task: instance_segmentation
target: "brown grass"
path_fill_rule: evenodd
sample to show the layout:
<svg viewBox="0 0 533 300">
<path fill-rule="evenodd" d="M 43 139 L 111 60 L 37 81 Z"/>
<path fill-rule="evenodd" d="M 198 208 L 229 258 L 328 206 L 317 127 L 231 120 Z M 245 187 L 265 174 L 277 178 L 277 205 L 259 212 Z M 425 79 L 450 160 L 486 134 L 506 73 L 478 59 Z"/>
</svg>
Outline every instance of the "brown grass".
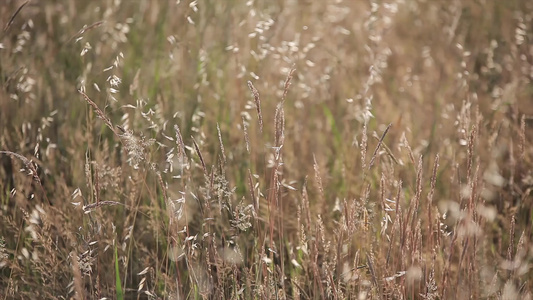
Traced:
<svg viewBox="0 0 533 300">
<path fill-rule="evenodd" d="M 526 1 L 286 1 L 36 1 L 7 0 L 0 4 L 0 22 L 4 28 L 0 42 L 0 299 L 532 299 L 533 161 L 532 133 L 533 5 Z"/>
</svg>

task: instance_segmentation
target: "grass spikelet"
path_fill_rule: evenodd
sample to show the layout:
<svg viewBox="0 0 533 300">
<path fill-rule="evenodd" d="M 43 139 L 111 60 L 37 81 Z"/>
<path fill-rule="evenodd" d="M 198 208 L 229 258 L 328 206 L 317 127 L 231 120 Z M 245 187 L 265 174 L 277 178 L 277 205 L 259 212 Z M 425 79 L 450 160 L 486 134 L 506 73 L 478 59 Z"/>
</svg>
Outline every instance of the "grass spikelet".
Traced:
<svg viewBox="0 0 533 300">
<path fill-rule="evenodd" d="M 320 172 L 319 166 L 317 162 L 316 157 L 317 156 L 313 155 L 313 166 L 315 174 L 315 182 L 317 186 L 320 197 L 319 208 L 320 206 L 320 211 L 324 212 L 324 208 L 323 206 L 325 203 L 325 199 L 324 188 L 321 175 Z"/>
<path fill-rule="evenodd" d="M 367 129 L 367 125 L 366 121 L 363 125 L 361 143 L 360 142 L 361 160 L 361 166 L 364 171 L 366 168 L 366 160 L 367 146 L 368 140 Z"/>
<path fill-rule="evenodd" d="M 251 81 L 248 81 L 247 83 L 250 90 L 252 94 L 256 108 L 258 116 L 259 125 L 260 131 L 261 133 L 263 130 L 263 119 L 261 111 L 261 101 L 259 95 L 259 93 Z"/>
<path fill-rule="evenodd" d="M 4 27 L 4 32 L 8 32 L 6 31 L 10 28 L 14 21 L 17 16 L 21 11 L 30 1 L 28 0 L 21 4 L 13 14 L 9 20 Z"/>
<path fill-rule="evenodd" d="M 525 156 L 526 140 L 526 126 L 525 115 L 522 115 L 521 119 L 520 120 L 520 130 L 519 134 L 520 142 L 519 146 L 520 160 L 523 160 Z"/>
<path fill-rule="evenodd" d="M 104 21 L 98 21 L 90 25 L 85 25 L 74 35 L 67 41 L 67 43 L 76 38 L 76 41 L 84 34 L 88 31 L 96 28 L 104 24 Z"/>
<path fill-rule="evenodd" d="M 121 135 L 116 131 L 116 130 L 111 122 L 111 121 L 105 114 L 98 106 L 94 101 L 92 101 L 86 93 L 80 89 L 78 92 L 82 95 L 88 104 L 92 107 L 99 118 L 103 120 L 107 127 L 112 130 L 114 134 L 118 137 Z"/>
<path fill-rule="evenodd" d="M 249 154 L 250 152 L 250 143 L 248 134 L 247 123 L 244 117 L 242 119 L 243 131 L 246 148 L 246 150 Z"/>
<path fill-rule="evenodd" d="M 217 130 L 219 142 L 222 156 L 224 164 L 226 164 L 226 156 L 224 146 L 223 144 L 221 132 L 219 124 L 217 122 Z"/>
<path fill-rule="evenodd" d="M 433 224 L 434 220 L 432 212 L 434 208 L 433 207 L 433 200 L 435 192 L 435 189 L 437 181 L 437 172 L 439 165 L 439 153 L 435 157 L 432 174 L 430 181 L 430 190 L 427 197 L 427 205 L 428 221 L 429 241 L 428 245 L 431 247 L 434 247 L 433 243 L 434 241 L 434 233 Z"/>
<path fill-rule="evenodd" d="M 73 253 L 71 253 L 71 264 L 72 268 L 75 291 L 76 300 L 77 299 L 85 299 L 84 292 L 83 293 L 84 290 L 82 286 L 83 281 L 82 280 L 82 275 L 79 267 L 79 263 L 77 258 L 77 254 Z"/>
<path fill-rule="evenodd" d="M 469 183 L 472 179 L 471 176 L 473 160 L 474 151 L 474 147 L 476 134 L 477 131 L 475 126 L 473 126 L 468 141 L 468 149 L 467 168 L 467 179 Z"/>
<path fill-rule="evenodd" d="M 248 169 L 248 181 L 250 192 L 251 199 L 254 206 L 255 211 L 258 212 L 260 207 L 259 208 L 260 203 L 259 199 L 256 199 L 255 192 L 255 187 L 254 187 L 252 175 L 250 169 Z"/>
<path fill-rule="evenodd" d="M 178 126 L 179 125 L 174 125 L 174 129 L 176 138 L 176 140 L 175 140 L 178 147 L 178 155 L 179 155 L 184 158 L 185 156 L 186 158 L 185 146 L 181 132 Z"/>
<path fill-rule="evenodd" d="M 193 140 L 194 148 L 200 160 L 201 164 L 203 170 L 205 175 L 206 175 L 207 177 L 208 173 L 204 160 L 204 159 L 197 143 L 195 139 L 191 135 L 192 142 Z"/>
<path fill-rule="evenodd" d="M 294 72 L 297 70 L 293 67 L 294 68 L 291 68 L 284 83 L 283 95 L 282 96 L 282 102 L 284 102 L 286 98 L 289 88 L 290 87 Z"/>
<path fill-rule="evenodd" d="M 285 117 L 284 113 L 283 102 L 281 102 L 277 105 L 275 115 L 275 147 L 279 148 L 282 147 L 284 142 L 285 136 L 284 132 L 285 128 Z"/>
<path fill-rule="evenodd" d="M 507 259 L 508 261 L 512 261 L 513 257 L 514 243 L 514 238 L 516 222 L 516 217 L 513 215 L 511 219 L 510 233 L 509 235 L 510 241 L 509 239 L 509 244 L 507 252 Z"/>
<path fill-rule="evenodd" d="M 384 139 L 392 124 L 390 123 L 386 128 L 381 137 L 382 138 L 380 138 L 375 150 L 374 151 L 369 164 L 368 167 L 369 171 L 371 169 L 374 164 L 375 159 L 382 145 Z"/>
</svg>

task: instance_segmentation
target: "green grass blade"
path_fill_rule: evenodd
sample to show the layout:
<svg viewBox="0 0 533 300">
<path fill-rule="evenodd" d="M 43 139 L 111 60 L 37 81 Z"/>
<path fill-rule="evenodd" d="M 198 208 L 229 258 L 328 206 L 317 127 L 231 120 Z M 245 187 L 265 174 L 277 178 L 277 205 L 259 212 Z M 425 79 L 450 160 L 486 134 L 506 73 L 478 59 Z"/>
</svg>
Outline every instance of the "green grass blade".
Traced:
<svg viewBox="0 0 533 300">
<path fill-rule="evenodd" d="M 123 300 L 124 298 L 124 294 L 122 288 L 119 270 L 119 266 L 117 252 L 117 248 L 115 244 L 114 254 L 115 266 L 116 280 L 115 278 L 116 284 L 116 286 L 117 300 Z"/>
</svg>

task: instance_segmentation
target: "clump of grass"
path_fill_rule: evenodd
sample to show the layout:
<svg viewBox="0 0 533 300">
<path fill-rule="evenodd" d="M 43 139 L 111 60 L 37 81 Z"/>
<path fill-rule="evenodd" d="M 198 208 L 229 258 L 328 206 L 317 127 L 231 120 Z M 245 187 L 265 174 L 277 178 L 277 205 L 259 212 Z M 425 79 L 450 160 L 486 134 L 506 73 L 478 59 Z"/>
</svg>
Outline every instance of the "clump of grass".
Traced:
<svg viewBox="0 0 533 300">
<path fill-rule="evenodd" d="M 147 2 L 110 1 L 55 3 L 8 1 L 0 10 L 4 30 L 0 40 L 0 293 L 3 299 L 49 298 L 290 299 L 438 299 L 531 298 L 531 193 L 533 189 L 531 133 L 531 51 L 533 6 L 524 1 L 477 3 L 390 0 L 385 2 L 331 1 L 304 3 Z"/>
</svg>

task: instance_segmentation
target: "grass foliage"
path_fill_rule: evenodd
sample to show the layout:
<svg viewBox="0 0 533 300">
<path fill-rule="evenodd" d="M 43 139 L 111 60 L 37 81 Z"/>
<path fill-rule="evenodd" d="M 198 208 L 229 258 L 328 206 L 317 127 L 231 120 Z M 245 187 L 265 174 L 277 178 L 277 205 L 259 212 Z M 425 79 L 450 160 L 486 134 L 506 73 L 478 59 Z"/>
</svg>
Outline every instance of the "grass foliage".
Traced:
<svg viewBox="0 0 533 300">
<path fill-rule="evenodd" d="M 280 1 L 150 0 L 40 1 L 2 0 L 0 6 L 0 278 L 0 299 L 533 299 L 533 273 L 533 146 L 533 1 L 516 0 L 488 0 Z"/>
</svg>

